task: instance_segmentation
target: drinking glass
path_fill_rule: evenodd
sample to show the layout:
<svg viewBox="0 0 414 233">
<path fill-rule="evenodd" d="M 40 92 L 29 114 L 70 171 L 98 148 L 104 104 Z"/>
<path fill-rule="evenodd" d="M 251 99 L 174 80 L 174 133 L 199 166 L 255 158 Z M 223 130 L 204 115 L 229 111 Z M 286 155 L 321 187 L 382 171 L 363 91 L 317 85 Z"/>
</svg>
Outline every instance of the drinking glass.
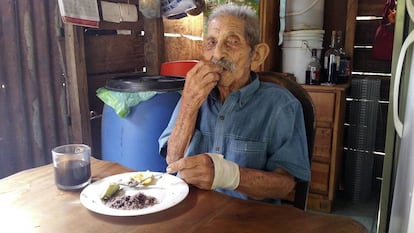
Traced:
<svg viewBox="0 0 414 233">
<path fill-rule="evenodd" d="M 90 183 L 91 179 L 91 169 L 90 162 L 91 150 L 88 145 L 80 144 L 69 144 L 56 147 L 52 149 L 52 153 L 53 163 L 55 175 L 55 183 L 57 187 L 63 190 L 75 190 L 80 189 L 84 187 Z"/>
</svg>

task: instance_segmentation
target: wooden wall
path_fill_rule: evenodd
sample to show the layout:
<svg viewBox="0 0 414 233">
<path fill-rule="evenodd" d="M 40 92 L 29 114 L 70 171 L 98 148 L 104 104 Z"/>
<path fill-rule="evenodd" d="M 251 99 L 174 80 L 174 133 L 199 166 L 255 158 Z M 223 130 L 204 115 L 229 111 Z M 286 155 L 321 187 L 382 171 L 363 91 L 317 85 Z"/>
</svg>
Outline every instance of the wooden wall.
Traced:
<svg viewBox="0 0 414 233">
<path fill-rule="evenodd" d="M 202 51 L 203 25 L 203 14 L 195 16 L 189 16 L 181 19 L 171 20 L 163 18 L 164 29 L 165 55 L 165 61 L 185 60 L 200 59 Z"/>
</svg>

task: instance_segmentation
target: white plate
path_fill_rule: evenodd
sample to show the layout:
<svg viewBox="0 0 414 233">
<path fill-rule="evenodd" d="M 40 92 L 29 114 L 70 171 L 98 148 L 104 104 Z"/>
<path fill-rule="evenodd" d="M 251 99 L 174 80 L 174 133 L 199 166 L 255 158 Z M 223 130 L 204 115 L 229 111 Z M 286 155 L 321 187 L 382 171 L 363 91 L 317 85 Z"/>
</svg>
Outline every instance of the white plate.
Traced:
<svg viewBox="0 0 414 233">
<path fill-rule="evenodd" d="M 157 199 L 158 203 L 152 206 L 141 209 L 133 210 L 120 210 L 111 208 L 105 205 L 100 198 L 100 196 L 109 183 L 122 181 L 123 182 L 128 182 L 132 176 L 133 176 L 140 172 L 131 172 L 110 176 L 89 185 L 80 193 L 80 202 L 88 209 L 94 212 L 101 214 L 113 216 L 135 216 L 148 214 L 158 212 L 169 208 L 181 202 L 189 194 L 189 186 L 180 178 L 172 175 L 164 174 L 160 177 L 154 185 L 149 185 L 138 189 L 123 187 L 127 195 L 133 195 L 139 192 L 141 192 L 147 195 L 155 197 Z M 162 173 L 156 172 L 152 172 L 155 176 Z"/>
</svg>

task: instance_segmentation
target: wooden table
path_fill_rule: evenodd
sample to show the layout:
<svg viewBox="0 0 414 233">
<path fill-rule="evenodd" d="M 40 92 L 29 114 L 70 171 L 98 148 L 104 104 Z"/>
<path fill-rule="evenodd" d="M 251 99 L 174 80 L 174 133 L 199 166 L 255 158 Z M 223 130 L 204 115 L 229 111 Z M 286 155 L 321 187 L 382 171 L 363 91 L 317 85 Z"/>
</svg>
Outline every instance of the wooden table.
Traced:
<svg viewBox="0 0 414 233">
<path fill-rule="evenodd" d="M 184 201 L 173 207 L 163 211 L 147 215 L 130 217 L 120 217 L 106 216 L 94 213 L 83 207 L 79 200 L 79 191 L 64 191 L 57 189 L 54 183 L 53 165 L 46 165 L 38 168 L 26 170 L 0 180 L 0 232 L 70 232 L 74 233 L 93 232 L 103 233 L 108 232 L 137 232 L 141 233 L 148 232 L 162 233 L 167 232 L 195 232 L 199 233 L 208 232 L 273 232 L 293 233 L 302 232 L 328 232 L 332 233 L 339 232 L 368 232 L 364 226 L 348 217 L 311 214 L 288 205 L 278 206 L 252 201 L 247 201 L 231 197 L 217 192 L 200 190 L 191 186 L 189 194 Z M 116 163 L 92 159 L 92 169 L 93 181 L 115 174 L 132 171 Z"/>
</svg>

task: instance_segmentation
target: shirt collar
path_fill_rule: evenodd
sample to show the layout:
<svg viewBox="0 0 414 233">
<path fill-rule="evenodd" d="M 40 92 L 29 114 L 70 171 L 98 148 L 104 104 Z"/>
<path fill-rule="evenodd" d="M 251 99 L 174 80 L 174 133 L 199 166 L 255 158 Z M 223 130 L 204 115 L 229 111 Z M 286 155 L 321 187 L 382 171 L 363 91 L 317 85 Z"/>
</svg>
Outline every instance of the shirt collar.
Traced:
<svg viewBox="0 0 414 233">
<path fill-rule="evenodd" d="M 238 100 L 239 106 L 242 107 L 247 103 L 249 99 L 253 94 L 253 93 L 259 89 L 260 85 L 260 81 L 259 81 L 257 73 L 256 73 L 252 71 L 250 73 L 251 81 L 249 84 L 234 92 L 230 94 L 227 98 L 231 97 L 229 96 L 235 96 L 232 98 L 237 98 Z M 218 90 L 215 88 L 211 94 L 210 94 L 213 99 L 218 102 Z"/>
<path fill-rule="evenodd" d="M 240 107 L 243 107 L 248 101 L 251 96 L 259 89 L 260 83 L 257 73 L 256 73 L 252 71 L 250 73 L 251 78 L 251 82 L 247 85 L 240 89 L 238 92 L 240 92 L 239 97 L 239 103 Z"/>
</svg>

